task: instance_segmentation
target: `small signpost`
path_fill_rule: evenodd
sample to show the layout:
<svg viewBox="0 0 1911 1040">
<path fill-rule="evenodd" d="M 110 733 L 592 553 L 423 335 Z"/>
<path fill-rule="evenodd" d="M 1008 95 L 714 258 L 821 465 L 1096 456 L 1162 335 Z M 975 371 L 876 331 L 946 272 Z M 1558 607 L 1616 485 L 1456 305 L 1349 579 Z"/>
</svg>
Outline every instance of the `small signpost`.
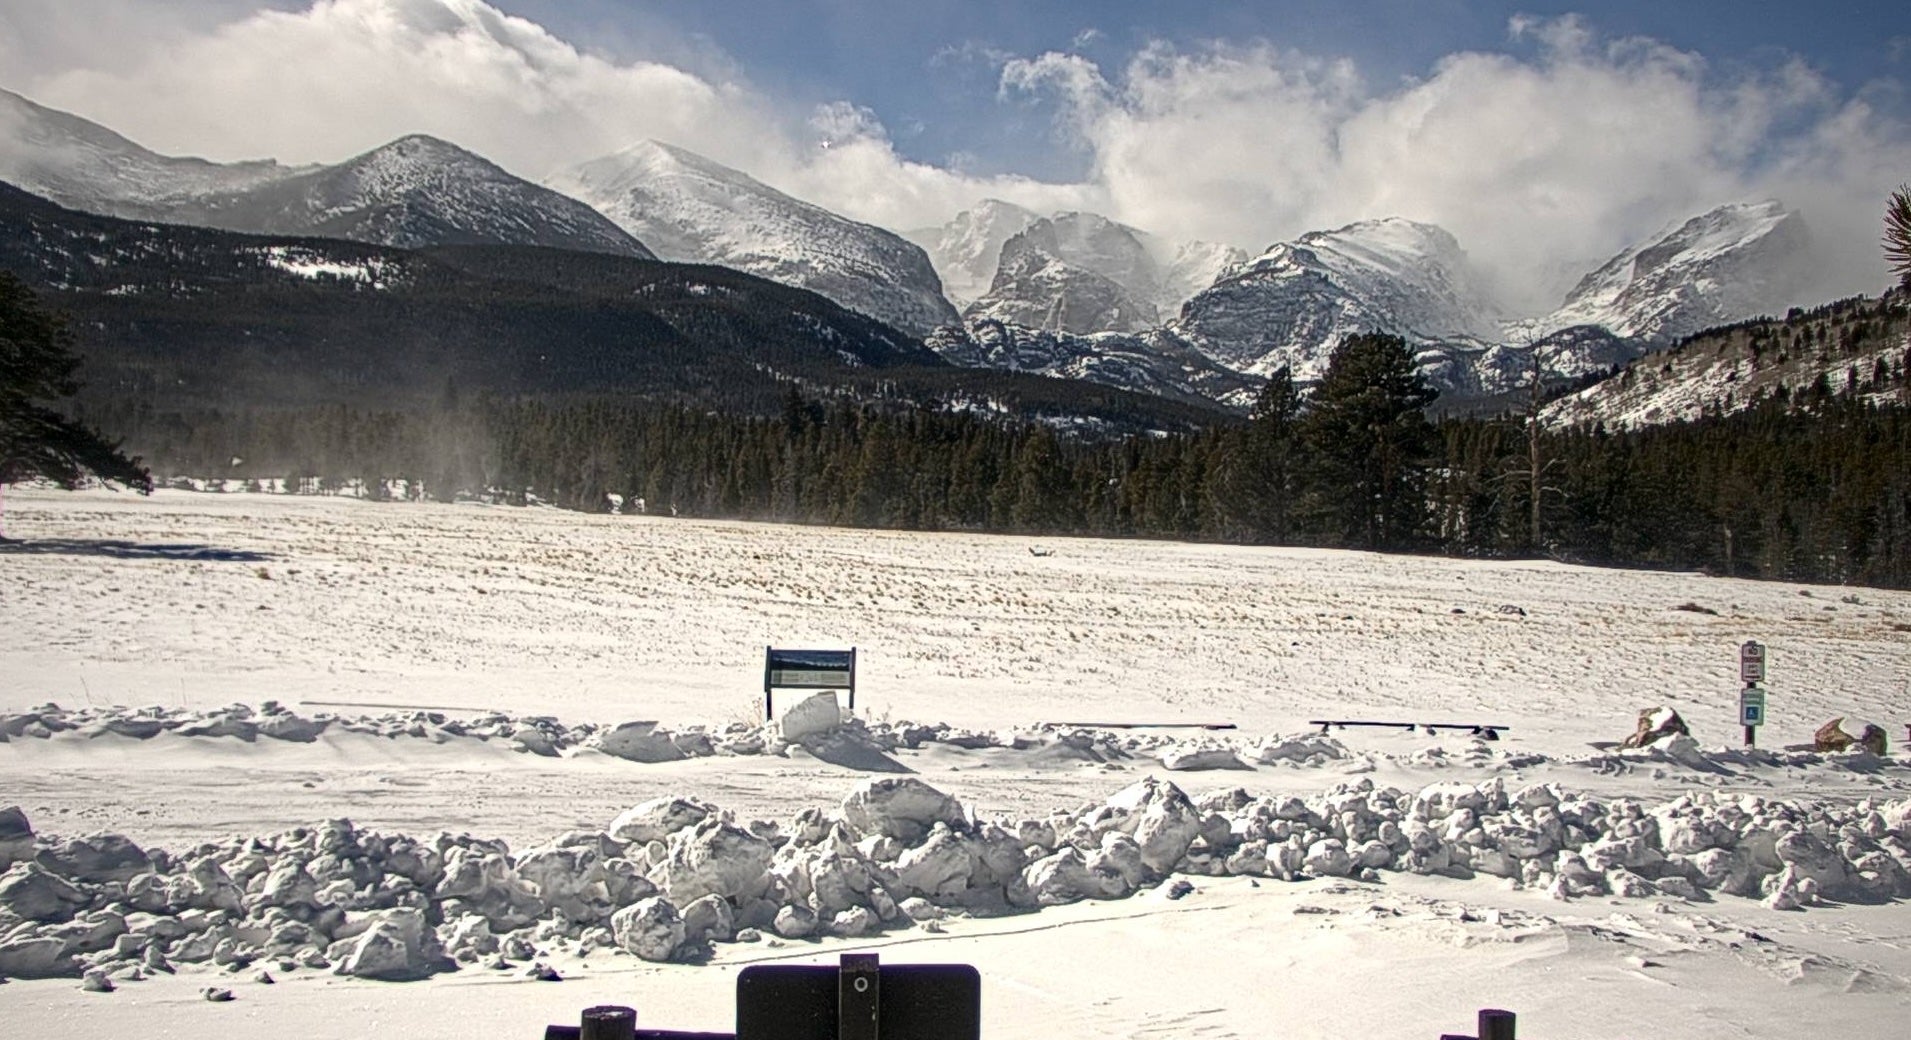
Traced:
<svg viewBox="0 0 1911 1040">
<path fill-rule="evenodd" d="M 809 650 L 766 647 L 764 682 L 766 720 L 773 717 L 773 688 L 849 690 L 849 708 L 854 711 L 855 691 L 856 650 Z"/>
<path fill-rule="evenodd" d="M 1756 641 L 1747 641 L 1740 647 L 1740 665 L 1741 679 L 1744 684 L 1739 700 L 1740 723 L 1744 728 L 1744 741 L 1747 747 L 1755 746 L 1756 728 L 1765 722 L 1766 710 L 1765 691 L 1758 685 L 1766 679 L 1766 647 Z"/>
</svg>

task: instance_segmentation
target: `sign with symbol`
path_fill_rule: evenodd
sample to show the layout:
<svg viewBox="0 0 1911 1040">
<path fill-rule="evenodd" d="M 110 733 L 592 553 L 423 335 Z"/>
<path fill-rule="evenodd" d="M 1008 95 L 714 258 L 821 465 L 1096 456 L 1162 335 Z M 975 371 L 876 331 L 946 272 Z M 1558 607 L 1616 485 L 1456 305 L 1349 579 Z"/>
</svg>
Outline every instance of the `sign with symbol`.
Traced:
<svg viewBox="0 0 1911 1040">
<path fill-rule="evenodd" d="M 1762 726 L 1766 711 L 1765 691 L 1756 687 L 1748 687 L 1741 691 L 1739 702 L 1741 725 L 1748 727 Z"/>
<path fill-rule="evenodd" d="M 1755 641 L 1747 641 L 1740 648 L 1741 681 L 1748 684 L 1756 684 L 1766 680 L 1766 647 Z"/>
</svg>

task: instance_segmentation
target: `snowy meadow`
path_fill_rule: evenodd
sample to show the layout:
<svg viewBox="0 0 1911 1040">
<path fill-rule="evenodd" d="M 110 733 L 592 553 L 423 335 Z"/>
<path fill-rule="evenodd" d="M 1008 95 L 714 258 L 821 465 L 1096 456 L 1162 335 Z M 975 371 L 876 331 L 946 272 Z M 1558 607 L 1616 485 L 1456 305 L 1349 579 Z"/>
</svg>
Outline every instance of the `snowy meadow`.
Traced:
<svg viewBox="0 0 1911 1040">
<path fill-rule="evenodd" d="M 387 1029 L 529 1037 L 595 1003 L 633 1004 L 649 1028 L 728 1030 L 739 968 L 879 948 L 884 961 L 976 964 L 987 1037 L 1433 1036 L 1470 1030 L 1478 1007 L 1511 1008 L 1529 1037 L 1790 1037 L 1809 1027 L 1851 1036 L 1896 1036 L 1911 983 L 1911 763 L 1900 747 L 1911 713 L 1911 594 L 1566 566 L 1167 543 L 882 532 L 254 494 L 57 492 L 9 490 L 0 582 L 0 810 L 0 950 L 0 1010 L 28 1036 L 82 1030 L 189 1036 L 274 1028 L 320 1038 Z M 854 715 L 778 694 L 776 720 L 762 718 L 762 656 L 766 646 L 858 648 Z M 1738 644 L 1751 638 L 1770 648 L 1769 720 L 1748 752 L 1737 724 Z M 1885 727 L 1891 753 L 1809 751 L 1812 732 L 1832 718 Z M 1642 709 L 1680 712 L 1693 735 L 1619 751 Z M 1461 730 L 1318 728 L 1319 718 L 1501 726 L 1493 742 Z"/>
</svg>

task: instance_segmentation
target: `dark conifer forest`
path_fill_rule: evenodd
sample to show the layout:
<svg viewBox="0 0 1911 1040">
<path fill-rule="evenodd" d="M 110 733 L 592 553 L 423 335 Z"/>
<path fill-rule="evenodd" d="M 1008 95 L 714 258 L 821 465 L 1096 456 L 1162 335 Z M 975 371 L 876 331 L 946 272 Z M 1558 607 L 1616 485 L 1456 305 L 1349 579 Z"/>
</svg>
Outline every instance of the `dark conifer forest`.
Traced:
<svg viewBox="0 0 1911 1040">
<path fill-rule="evenodd" d="M 426 410 L 362 410 L 348 406 L 169 413 L 112 401 L 96 403 L 84 417 L 119 433 L 169 473 L 269 481 L 312 494 L 366 486 L 374 497 L 407 494 L 444 500 L 478 495 L 578 509 L 702 517 L 908 529 L 1182 539 L 1439 553 L 1473 557 L 1546 557 L 1583 563 L 1688 569 L 1745 577 L 1911 587 L 1911 412 L 1846 394 L 1773 398 L 1734 414 L 1622 432 L 1535 429 L 1524 415 L 1430 421 L 1406 345 L 1388 336 L 1351 340 L 1304 405 L 1284 372 L 1275 375 L 1250 418 L 1188 433 L 1096 438 L 981 413 L 808 397 L 792 388 L 778 414 L 725 414 L 696 405 L 604 397 L 532 401 L 487 397 Z"/>
</svg>

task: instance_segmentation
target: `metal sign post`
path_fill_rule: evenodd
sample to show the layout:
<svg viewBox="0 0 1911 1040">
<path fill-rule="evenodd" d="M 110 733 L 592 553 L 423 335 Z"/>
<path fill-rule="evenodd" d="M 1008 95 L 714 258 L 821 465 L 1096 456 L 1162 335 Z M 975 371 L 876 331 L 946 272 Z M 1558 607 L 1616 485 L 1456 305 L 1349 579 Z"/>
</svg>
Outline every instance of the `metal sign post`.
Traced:
<svg viewBox="0 0 1911 1040">
<path fill-rule="evenodd" d="M 1765 691 L 1758 685 L 1766 679 L 1766 648 L 1756 641 L 1747 641 L 1740 647 L 1740 665 L 1741 679 L 1744 684 L 1739 700 L 1740 723 L 1744 728 L 1744 742 L 1747 747 L 1754 747 L 1756 730 L 1765 720 L 1766 710 Z"/>
</svg>

